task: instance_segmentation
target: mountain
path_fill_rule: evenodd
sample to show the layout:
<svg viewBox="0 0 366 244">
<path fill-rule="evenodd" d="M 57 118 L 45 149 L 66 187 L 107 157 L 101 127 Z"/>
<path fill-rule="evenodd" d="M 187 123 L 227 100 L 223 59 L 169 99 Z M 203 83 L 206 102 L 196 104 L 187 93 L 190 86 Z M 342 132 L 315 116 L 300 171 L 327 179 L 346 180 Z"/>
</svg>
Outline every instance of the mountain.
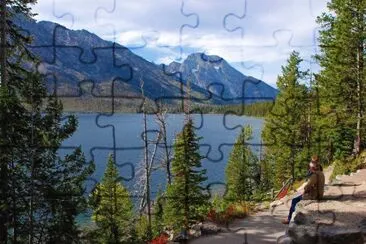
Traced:
<svg viewBox="0 0 366 244">
<path fill-rule="evenodd" d="M 269 86 L 264 82 L 251 77 L 248 78 L 232 67 L 225 60 L 215 56 L 203 56 L 203 54 L 191 54 L 182 64 L 174 62 L 168 65 L 156 65 L 135 54 L 124 46 L 104 40 L 96 35 L 85 30 L 71 30 L 56 23 L 45 21 L 36 22 L 35 20 L 17 16 L 15 20 L 16 24 L 32 37 L 33 41 L 29 48 L 41 61 L 38 65 L 38 70 L 46 75 L 49 89 L 57 92 L 59 96 L 78 97 L 85 93 L 90 96 L 110 98 L 112 96 L 118 97 L 137 98 L 141 97 L 141 81 L 143 81 L 143 92 L 150 99 L 163 99 L 168 103 L 181 100 L 183 86 L 189 79 L 193 98 L 199 101 L 209 100 L 210 103 L 218 104 L 236 102 L 232 98 L 241 97 L 242 84 L 244 80 L 249 79 L 255 82 L 246 82 L 245 91 L 245 96 L 258 97 L 276 97 L 277 90 Z M 213 83 L 221 83 L 225 89 L 224 93 L 220 95 L 220 87 L 216 86 L 212 87 L 212 98 L 206 88 Z M 89 85 L 89 94 L 85 87 L 85 83 Z M 219 62 L 210 60 L 219 58 Z M 177 72 L 182 72 L 181 79 Z"/>
<path fill-rule="evenodd" d="M 210 56 L 200 53 L 194 53 L 187 57 L 182 64 L 175 62 L 171 63 L 168 68 L 169 72 L 181 72 L 184 81 L 188 80 L 193 84 L 204 89 L 210 90 L 214 94 L 226 100 L 235 102 L 236 101 L 250 100 L 254 101 L 260 99 L 266 99 L 275 98 L 278 92 L 278 91 L 264 82 L 253 77 L 246 76 L 241 73 L 228 64 L 223 58 L 214 55 Z"/>
</svg>

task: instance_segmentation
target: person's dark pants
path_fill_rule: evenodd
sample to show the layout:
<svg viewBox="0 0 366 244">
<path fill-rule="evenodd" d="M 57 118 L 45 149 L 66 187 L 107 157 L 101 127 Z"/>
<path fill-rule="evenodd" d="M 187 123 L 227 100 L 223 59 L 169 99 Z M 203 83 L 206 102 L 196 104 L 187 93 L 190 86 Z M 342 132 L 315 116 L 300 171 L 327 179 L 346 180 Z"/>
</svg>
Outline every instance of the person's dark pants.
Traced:
<svg viewBox="0 0 366 244">
<path fill-rule="evenodd" d="M 292 199 L 291 205 L 288 217 L 288 221 L 290 221 L 292 217 L 292 215 L 295 210 L 297 203 L 302 200 L 302 195 L 299 196 Z"/>
</svg>

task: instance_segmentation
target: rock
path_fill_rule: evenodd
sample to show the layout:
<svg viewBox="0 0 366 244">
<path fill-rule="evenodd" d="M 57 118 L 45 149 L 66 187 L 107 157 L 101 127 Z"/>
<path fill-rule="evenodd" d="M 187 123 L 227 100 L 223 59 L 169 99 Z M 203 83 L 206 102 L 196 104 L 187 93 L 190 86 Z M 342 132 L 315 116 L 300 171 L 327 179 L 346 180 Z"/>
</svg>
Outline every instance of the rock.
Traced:
<svg viewBox="0 0 366 244">
<path fill-rule="evenodd" d="M 320 243 L 328 244 L 341 244 L 346 243 L 359 244 L 363 244 L 363 236 L 360 230 L 354 229 L 344 229 L 346 228 L 338 229 L 331 229 L 329 228 L 325 230 L 327 231 L 321 231 L 319 235 L 320 235 Z"/>
<path fill-rule="evenodd" d="M 184 240 L 187 240 L 188 238 L 188 236 L 183 232 L 185 231 L 179 232 L 181 233 L 176 233 L 172 230 L 169 230 L 165 231 L 168 236 L 168 240 L 172 242 L 180 242 Z"/>
<path fill-rule="evenodd" d="M 216 234 L 221 231 L 221 228 L 220 228 L 216 225 L 212 223 L 203 223 L 201 227 L 201 234 L 203 235 L 207 235 Z"/>
<path fill-rule="evenodd" d="M 312 225 L 298 225 L 294 223 L 290 223 L 289 227 L 288 232 L 289 237 L 294 241 L 294 243 L 300 244 L 317 243 L 318 238 L 317 234 L 316 227 Z"/>
<path fill-rule="evenodd" d="M 279 239 L 278 237 L 277 244 L 294 244 L 294 243 L 290 237 L 288 236 L 281 236 Z"/>
<path fill-rule="evenodd" d="M 295 215 L 294 220 L 295 224 L 299 225 L 303 225 L 307 223 L 307 220 L 305 214 L 301 212 L 299 212 Z"/>
<path fill-rule="evenodd" d="M 366 237 L 366 218 L 365 218 L 363 219 L 362 219 L 359 225 L 359 227 L 363 235 Z"/>
<path fill-rule="evenodd" d="M 325 225 L 317 226 L 320 224 L 315 222 L 314 216 L 302 213 L 303 212 L 297 212 L 292 223 L 291 222 L 289 226 L 288 233 L 289 237 L 295 242 L 293 243 L 302 244 L 310 243 L 335 244 L 349 243 L 358 244 L 363 244 L 363 235 L 360 229 L 354 228 L 335 227 L 331 225 Z M 366 219 L 359 224 L 366 227 Z"/>
<path fill-rule="evenodd" d="M 166 232 L 168 236 L 168 240 L 171 241 L 173 240 L 174 236 L 174 232 L 169 230 L 164 231 Z"/>
<path fill-rule="evenodd" d="M 197 238 L 201 236 L 201 230 L 198 230 L 190 229 L 188 233 L 189 237 Z"/>
<path fill-rule="evenodd" d="M 181 232 L 175 235 L 173 235 L 172 240 L 174 242 L 181 242 L 187 240 L 188 240 L 188 236 L 183 232 Z"/>
<path fill-rule="evenodd" d="M 202 223 L 200 223 L 193 225 L 191 228 L 191 229 L 196 231 L 201 230 L 202 227 Z"/>
</svg>

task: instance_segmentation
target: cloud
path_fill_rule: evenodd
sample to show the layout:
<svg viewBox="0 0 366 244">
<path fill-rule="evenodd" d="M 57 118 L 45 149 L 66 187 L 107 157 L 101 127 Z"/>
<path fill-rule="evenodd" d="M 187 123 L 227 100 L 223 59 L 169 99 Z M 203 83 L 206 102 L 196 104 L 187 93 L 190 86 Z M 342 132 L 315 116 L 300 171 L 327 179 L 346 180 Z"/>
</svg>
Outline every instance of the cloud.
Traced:
<svg viewBox="0 0 366 244">
<path fill-rule="evenodd" d="M 191 52 L 203 51 L 207 53 L 221 56 L 231 63 L 240 63 L 243 71 L 247 70 L 245 64 L 249 63 L 264 67 L 265 74 L 259 72 L 256 76 L 268 77 L 273 85 L 280 70 L 280 66 L 284 64 L 289 53 L 294 49 L 300 52 L 307 60 L 314 52 L 316 43 L 314 39 L 314 34 L 316 30 L 315 17 L 325 10 L 326 0 L 196 0 L 126 0 L 122 1 L 112 0 L 51 0 L 39 2 L 34 9 L 39 15 L 36 19 L 54 21 L 73 29 L 86 29 L 106 39 L 117 42 L 133 49 L 140 55 L 157 63 L 166 63 L 186 56 Z M 233 17 L 230 13 L 245 17 L 241 19 Z M 232 32 L 228 31 L 238 27 L 242 28 Z"/>
</svg>

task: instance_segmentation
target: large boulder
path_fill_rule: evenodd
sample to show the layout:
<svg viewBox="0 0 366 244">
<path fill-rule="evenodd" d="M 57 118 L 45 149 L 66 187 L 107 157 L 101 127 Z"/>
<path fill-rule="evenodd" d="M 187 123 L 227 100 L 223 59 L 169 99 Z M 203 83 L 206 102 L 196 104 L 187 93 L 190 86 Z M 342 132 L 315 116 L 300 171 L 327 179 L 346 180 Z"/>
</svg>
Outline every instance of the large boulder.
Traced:
<svg viewBox="0 0 366 244">
<path fill-rule="evenodd" d="M 363 228 L 366 228 L 366 219 L 360 220 L 357 215 L 353 216 L 350 213 L 337 211 L 334 207 L 339 208 L 339 201 L 328 201 L 315 202 L 313 201 L 303 201 L 299 203 L 294 214 L 288 229 L 288 235 L 294 243 L 301 244 L 305 244 L 310 243 L 314 244 L 318 243 L 325 244 L 341 244 L 345 243 L 360 244 L 364 244 Z"/>
<path fill-rule="evenodd" d="M 362 219 L 359 225 L 359 227 L 364 237 L 365 242 L 366 240 L 366 218 Z"/>
<path fill-rule="evenodd" d="M 276 243 L 279 244 L 294 244 L 293 240 L 288 236 L 284 235 L 286 236 L 282 236 L 278 238 Z"/>
<path fill-rule="evenodd" d="M 213 223 L 207 222 L 208 223 L 203 223 L 201 226 L 201 234 L 204 235 L 209 235 L 216 234 L 221 231 L 221 228 L 217 226 L 217 225 Z"/>
<path fill-rule="evenodd" d="M 313 243 L 317 243 L 317 238 L 318 240 L 316 227 L 311 225 L 305 225 L 301 224 L 299 225 L 293 222 L 292 222 L 289 227 L 288 232 L 289 237 L 296 243 L 301 244 Z"/>
<path fill-rule="evenodd" d="M 294 242 L 298 244 L 318 243 L 327 244 L 342 244 L 346 243 L 359 244 L 363 244 L 364 242 L 362 233 L 360 229 L 352 228 L 344 228 L 328 226 L 318 226 L 314 224 L 306 225 L 299 225 L 295 223 L 291 223 L 288 232 L 289 236 Z"/>
<path fill-rule="evenodd" d="M 363 236 L 360 230 L 358 229 L 337 228 L 328 228 L 327 230 L 323 231 L 321 231 L 319 236 L 320 238 L 321 243 L 327 244 L 325 243 L 338 244 L 345 243 L 362 244 L 364 243 Z"/>
</svg>

